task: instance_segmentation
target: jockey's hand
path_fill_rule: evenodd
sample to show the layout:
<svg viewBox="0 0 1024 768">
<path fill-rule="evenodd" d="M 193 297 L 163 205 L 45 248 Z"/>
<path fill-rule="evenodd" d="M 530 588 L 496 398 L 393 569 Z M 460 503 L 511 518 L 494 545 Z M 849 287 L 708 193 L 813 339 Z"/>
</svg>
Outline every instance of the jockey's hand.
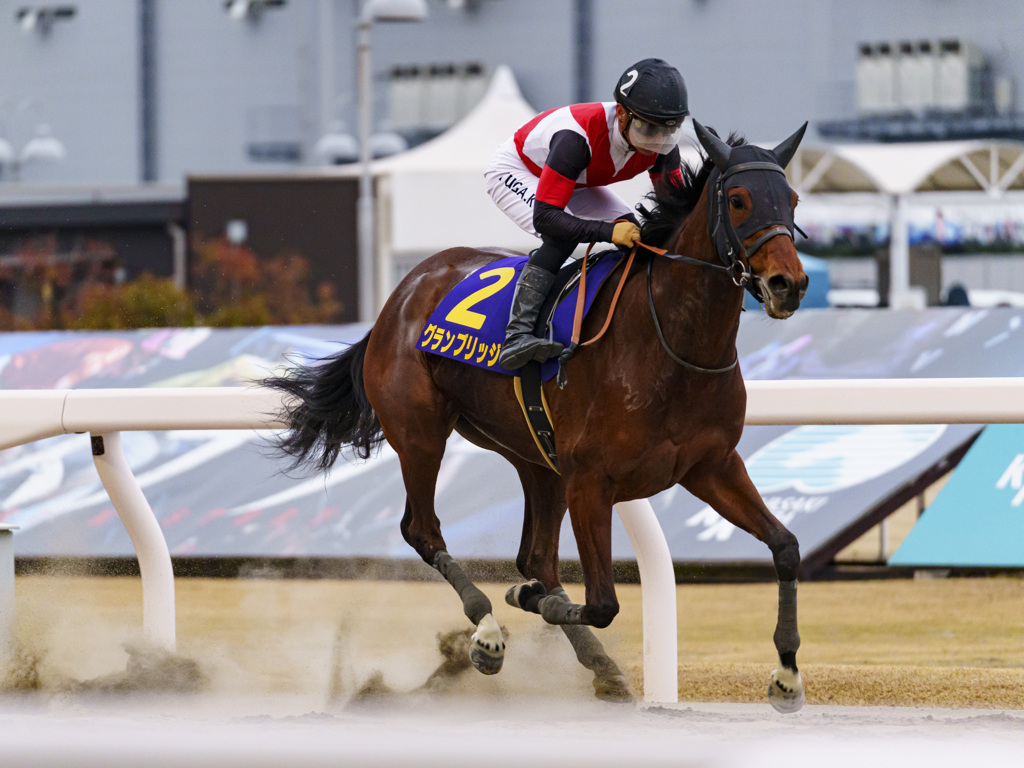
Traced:
<svg viewBox="0 0 1024 768">
<path fill-rule="evenodd" d="M 614 226 L 612 237 L 612 243 L 621 246 L 630 247 L 640 240 L 641 233 L 639 227 L 631 221 L 618 221 Z"/>
</svg>

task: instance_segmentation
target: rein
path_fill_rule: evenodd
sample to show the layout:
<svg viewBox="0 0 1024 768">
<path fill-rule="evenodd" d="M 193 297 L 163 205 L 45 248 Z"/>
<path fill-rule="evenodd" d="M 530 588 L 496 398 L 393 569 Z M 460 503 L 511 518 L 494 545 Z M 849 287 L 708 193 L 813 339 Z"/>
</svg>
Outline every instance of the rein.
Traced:
<svg viewBox="0 0 1024 768">
<path fill-rule="evenodd" d="M 567 384 L 566 366 L 578 347 L 592 344 L 602 337 L 609 327 L 618 299 L 639 247 L 678 262 L 723 272 L 728 275 L 737 287 L 745 288 L 759 303 L 764 303 L 764 298 L 750 271 L 750 258 L 767 242 L 777 236 L 786 236 L 793 240 L 796 226 L 792 219 L 753 219 L 750 223 L 769 227 L 747 248 L 727 212 L 725 180 L 734 175 L 750 171 L 768 172 L 785 174 L 783 167 L 776 162 L 761 160 L 734 163 L 713 177 L 713 188 L 708 198 L 708 219 L 713 247 L 722 264 L 714 264 L 644 244 L 638 240 L 631 250 L 611 303 L 604 325 L 594 337 L 581 344 L 580 338 L 585 300 L 586 276 L 586 263 L 593 245 L 588 246 L 581 268 L 578 294 L 570 343 L 560 355 L 557 382 L 561 389 Z M 738 365 L 738 354 L 729 365 L 718 368 L 703 367 L 685 361 L 671 350 L 663 333 L 654 303 L 652 285 L 653 258 L 648 262 L 647 275 L 648 303 L 658 339 L 664 350 L 674 362 L 694 372 L 716 374 L 731 371 Z"/>
<path fill-rule="evenodd" d="M 580 346 L 588 346 L 594 343 L 602 337 L 608 328 L 623 286 L 627 278 L 635 256 L 637 248 L 634 246 L 627 259 L 623 272 L 613 296 L 611 304 L 603 326 L 595 336 L 583 343 L 579 343 L 584 308 L 586 285 L 586 262 L 595 243 L 590 243 L 586 251 L 582 264 L 570 345 L 574 348 Z"/>
<path fill-rule="evenodd" d="M 598 333 L 586 342 L 580 343 L 586 288 L 586 264 L 594 243 L 589 245 L 583 258 L 570 344 L 559 356 L 558 384 L 561 389 L 567 384 L 566 365 L 580 346 L 588 346 L 599 340 L 608 329 L 620 295 L 639 247 L 672 260 L 726 273 L 737 287 L 745 286 L 751 275 L 738 260 L 729 266 L 717 265 L 680 254 L 670 253 L 666 250 L 637 241 L 631 249 L 611 302 L 605 321 Z M 720 368 L 707 368 L 690 363 L 682 359 L 671 350 L 663 333 L 653 300 L 651 277 L 654 258 L 648 262 L 647 275 L 647 285 L 648 303 L 658 339 L 666 353 L 674 362 L 694 372 L 714 374 L 728 372 L 738 365 L 738 354 L 731 364 Z M 734 268 L 739 264 L 740 274 Z"/>
<path fill-rule="evenodd" d="M 657 336 L 664 350 L 673 361 L 682 366 L 695 372 L 713 374 L 728 372 L 736 367 L 738 363 L 738 353 L 731 364 L 720 368 L 707 368 L 687 362 L 674 353 L 669 346 L 664 336 L 657 314 L 653 299 L 652 282 L 652 270 L 654 258 L 648 262 L 647 273 L 647 290 L 648 302 Z M 745 283 L 738 280 L 734 271 L 731 266 L 721 266 L 678 254 L 670 254 L 664 249 L 651 246 L 638 242 L 637 245 L 641 245 L 646 249 L 675 261 L 720 271 L 727 273 L 738 287 L 742 287 Z M 744 272 L 745 277 L 749 279 L 749 273 Z M 740 263 L 736 260 L 732 266 Z"/>
<path fill-rule="evenodd" d="M 557 382 L 560 389 L 564 388 L 567 383 L 566 365 L 572 358 L 578 346 L 588 346 L 594 343 L 602 337 L 608 329 L 622 289 L 628 276 L 636 254 L 637 246 L 633 247 L 624 266 L 623 272 L 612 298 L 611 304 L 603 326 L 595 336 L 581 344 L 579 342 L 584 311 L 586 288 L 586 264 L 594 244 L 590 242 L 582 260 L 576 306 L 574 314 L 573 327 L 570 343 L 559 356 L 559 366 L 557 376 Z"/>
</svg>

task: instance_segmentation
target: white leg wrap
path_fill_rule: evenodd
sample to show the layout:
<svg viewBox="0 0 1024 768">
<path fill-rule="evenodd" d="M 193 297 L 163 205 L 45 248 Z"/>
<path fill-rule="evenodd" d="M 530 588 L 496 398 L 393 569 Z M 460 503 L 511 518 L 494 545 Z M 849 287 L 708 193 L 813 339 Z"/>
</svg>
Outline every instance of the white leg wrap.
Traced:
<svg viewBox="0 0 1024 768">
<path fill-rule="evenodd" d="M 796 712 L 803 706 L 805 699 L 804 688 L 800 672 L 782 667 L 772 672 L 768 691 L 769 702 L 776 711 L 786 714 Z"/>
<path fill-rule="evenodd" d="M 495 674 L 501 669 L 505 650 L 505 643 L 500 627 L 491 613 L 487 613 L 478 625 L 477 630 L 471 637 L 470 658 L 475 667 L 484 674 Z"/>
</svg>

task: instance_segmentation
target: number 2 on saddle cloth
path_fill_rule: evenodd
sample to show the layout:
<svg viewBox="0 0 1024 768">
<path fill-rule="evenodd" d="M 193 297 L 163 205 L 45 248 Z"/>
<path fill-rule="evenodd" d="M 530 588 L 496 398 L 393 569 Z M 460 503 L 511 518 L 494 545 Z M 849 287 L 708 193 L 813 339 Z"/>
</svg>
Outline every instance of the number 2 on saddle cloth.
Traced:
<svg viewBox="0 0 1024 768">
<path fill-rule="evenodd" d="M 500 258 L 470 274 L 449 292 L 430 316 L 417 342 L 417 348 L 427 352 L 503 374 L 516 376 L 518 371 L 504 369 L 498 362 L 517 278 L 526 262 L 526 256 Z M 553 338 L 568 347 L 578 343 L 579 326 L 604 282 L 621 262 L 624 255 L 619 251 L 610 251 L 590 256 L 588 251 L 585 273 L 581 275 L 582 259 L 561 269 L 548 303 L 556 302 L 553 311 L 548 307 L 540 314 Z M 551 359 L 541 365 L 541 381 L 548 381 L 559 371 L 559 359 Z M 581 283 L 585 291 L 582 309 L 577 305 Z M 632 258 L 631 254 L 622 278 L 627 274 Z"/>
</svg>

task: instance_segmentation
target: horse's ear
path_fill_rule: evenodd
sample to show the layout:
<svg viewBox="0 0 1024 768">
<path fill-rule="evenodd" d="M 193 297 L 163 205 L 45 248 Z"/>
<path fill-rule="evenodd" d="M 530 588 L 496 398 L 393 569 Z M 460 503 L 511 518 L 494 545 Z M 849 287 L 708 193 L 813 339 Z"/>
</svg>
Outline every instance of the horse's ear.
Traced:
<svg viewBox="0 0 1024 768">
<path fill-rule="evenodd" d="M 724 169 L 728 166 L 730 156 L 732 149 L 728 144 L 710 132 L 702 125 L 698 121 L 694 119 L 693 124 L 696 135 L 702 146 L 717 168 Z"/>
<path fill-rule="evenodd" d="M 791 160 L 803 137 L 809 123 L 805 122 L 796 132 L 782 142 L 772 150 L 781 167 L 785 168 Z"/>
</svg>

